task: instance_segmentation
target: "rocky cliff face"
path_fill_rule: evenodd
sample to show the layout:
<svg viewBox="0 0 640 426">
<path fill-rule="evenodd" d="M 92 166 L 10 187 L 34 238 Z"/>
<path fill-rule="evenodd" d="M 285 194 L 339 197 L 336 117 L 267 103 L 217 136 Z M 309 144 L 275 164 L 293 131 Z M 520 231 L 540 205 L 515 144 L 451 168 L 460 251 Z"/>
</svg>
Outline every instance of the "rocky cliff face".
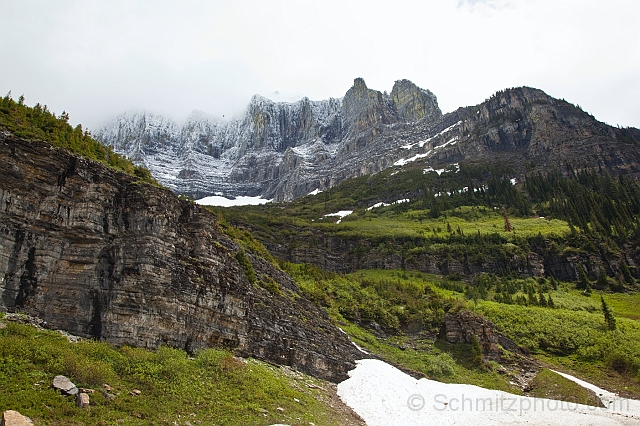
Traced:
<svg viewBox="0 0 640 426">
<path fill-rule="evenodd" d="M 448 312 L 445 316 L 441 329 L 441 335 L 448 343 L 473 343 L 474 336 L 480 344 L 483 352 L 483 356 L 490 360 L 500 360 L 504 349 L 517 354 L 524 355 L 528 355 L 527 351 L 516 344 L 510 339 L 498 331 L 496 326 L 489 320 L 481 316 L 468 311 L 461 311 L 456 313 Z"/>
<path fill-rule="evenodd" d="M 212 214 L 196 205 L 180 200 L 168 190 L 136 183 L 133 178 L 43 143 L 20 140 L 7 133 L 0 134 L 0 310 L 21 311 L 43 319 L 52 326 L 81 336 L 102 339 L 119 345 L 126 344 L 153 348 L 163 344 L 190 350 L 211 346 L 226 346 L 241 354 L 292 366 L 312 375 L 335 381 L 343 379 L 360 353 L 319 308 L 299 295 L 297 287 L 288 276 L 258 257 L 245 253 L 258 281 L 253 285 L 247 277 L 248 271 L 236 258 L 241 247 L 220 232 Z"/>
<path fill-rule="evenodd" d="M 145 115 L 123 115 L 97 131 L 97 138 L 149 167 L 161 182 L 179 193 L 188 193 L 196 197 L 218 193 L 229 195 L 257 195 L 274 200 L 290 200 L 318 189 L 323 190 L 347 179 L 413 163 L 436 168 L 462 161 L 500 161 L 512 164 L 520 172 L 556 168 L 566 173 L 583 168 L 606 169 L 612 173 L 640 175 L 640 131 L 636 129 L 617 129 L 600 122 L 580 109 L 564 101 L 552 98 L 539 90 L 525 87 L 500 91 L 480 105 L 462 108 L 442 116 L 435 95 L 406 80 L 396 81 L 390 95 L 368 88 L 363 79 L 357 78 L 343 98 L 320 101 L 301 100 L 295 103 L 276 103 L 256 95 L 241 118 L 222 123 L 197 113 L 181 128 L 164 118 Z"/>
<path fill-rule="evenodd" d="M 425 118 L 431 121 L 434 121 L 440 118 L 442 114 L 438 106 L 436 96 L 428 90 L 422 89 L 417 86 L 409 80 L 404 79 L 396 82 L 391 93 L 391 98 L 399 119 L 406 122 L 415 122 Z"/>
<path fill-rule="evenodd" d="M 317 189 L 325 189 L 347 178 L 378 171 L 390 166 L 396 156 L 387 157 L 385 150 L 398 147 L 397 141 L 405 139 L 399 133 L 408 121 L 440 119 L 441 115 L 435 95 L 406 80 L 396 82 L 391 95 L 367 88 L 363 79 L 357 78 L 343 98 L 313 101 L 306 98 L 294 103 L 277 103 L 258 95 L 254 96 L 241 117 L 228 121 L 220 121 L 196 111 L 182 127 L 162 117 L 142 113 L 121 115 L 96 131 L 96 138 L 150 168 L 159 181 L 179 193 L 187 193 L 197 197 L 218 193 L 229 195 L 257 195 L 278 200 L 289 200 Z M 378 140 L 381 133 L 388 133 L 388 126 L 398 126 L 388 137 Z"/>
</svg>

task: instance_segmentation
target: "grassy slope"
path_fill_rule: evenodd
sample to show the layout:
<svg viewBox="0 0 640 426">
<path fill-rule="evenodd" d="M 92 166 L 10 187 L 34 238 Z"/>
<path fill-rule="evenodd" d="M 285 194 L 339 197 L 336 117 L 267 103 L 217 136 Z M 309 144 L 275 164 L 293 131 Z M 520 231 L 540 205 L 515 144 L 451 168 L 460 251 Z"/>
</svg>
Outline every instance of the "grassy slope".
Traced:
<svg viewBox="0 0 640 426">
<path fill-rule="evenodd" d="M 200 352 L 192 359 L 184 351 L 163 347 L 154 352 L 128 347 L 118 349 L 108 344 L 85 340 L 74 344 L 57 332 L 36 329 L 28 325 L 0 321 L 0 411 L 14 409 L 32 418 L 39 424 L 63 425 L 100 424 L 184 424 L 188 420 L 191 424 L 222 425 L 263 425 L 276 423 L 338 425 L 346 424 L 353 419 L 332 402 L 326 387 L 330 385 L 295 372 L 252 360 L 241 361 L 225 350 L 208 349 Z M 63 397 L 50 387 L 53 376 L 65 374 L 79 387 L 95 389 L 89 409 L 78 409 L 72 397 Z M 111 386 L 115 399 L 109 401 L 99 393 L 105 382 Z M 140 397 L 130 394 L 134 388 L 141 391 Z"/>
<path fill-rule="evenodd" d="M 437 239 L 447 238 L 452 232 L 469 236 L 496 234 L 503 238 L 526 237 L 541 235 L 546 236 L 563 236 L 571 230 L 565 221 L 528 216 L 524 217 L 511 217 L 510 221 L 514 232 L 505 232 L 504 227 L 504 220 L 501 210 L 481 206 L 455 205 L 462 202 L 461 197 L 454 197 L 451 208 L 442 211 L 441 215 L 436 218 L 430 217 L 430 209 L 423 208 L 424 202 L 420 199 L 411 202 L 371 208 L 378 198 L 357 200 L 341 194 L 347 190 L 343 190 L 325 201 L 322 194 L 305 197 L 288 204 L 270 204 L 259 206 L 249 206 L 211 209 L 228 218 L 235 224 L 243 223 L 250 224 L 260 235 L 275 238 L 274 233 L 288 229 L 297 233 L 313 228 L 319 229 L 329 235 L 370 239 L 379 239 L 387 237 Z M 338 225 L 336 216 L 325 216 L 340 210 L 353 210 L 352 214 L 345 217 Z"/>
<path fill-rule="evenodd" d="M 509 388 L 508 380 L 496 378 L 493 371 L 480 371 L 469 363 L 458 348 L 433 345 L 433 333 L 447 310 L 461 304 L 490 318 L 513 340 L 531 350 L 537 358 L 558 368 L 592 380 L 602 387 L 622 389 L 639 396 L 640 350 L 638 324 L 640 299 L 632 279 L 626 280 L 628 293 L 610 294 L 595 290 L 588 298 L 575 288 L 576 283 L 560 283 L 555 280 L 520 278 L 508 273 L 502 276 L 487 275 L 462 282 L 459 277 L 433 277 L 409 271 L 365 271 L 339 276 L 314 271 L 309 267 L 285 265 L 283 269 L 292 274 L 307 295 L 328 309 L 331 314 L 359 344 L 397 363 L 442 381 L 462 381 L 499 388 Z M 384 245 L 392 252 L 407 257 L 416 252 L 424 251 L 456 257 L 464 254 L 470 257 L 522 255 L 533 248 L 556 254 L 603 255 L 614 257 L 620 254 L 619 244 L 594 221 L 601 212 L 593 213 L 587 225 L 572 217 L 574 228 L 561 218 L 568 213 L 544 198 L 528 211 L 518 194 L 524 187 L 513 189 L 504 183 L 509 179 L 508 168 L 473 170 L 462 165 L 460 170 L 451 169 L 441 175 L 425 173 L 416 165 L 396 173 L 386 172 L 345 182 L 326 192 L 282 204 L 214 210 L 232 220 L 232 225 L 248 225 L 261 241 L 303 244 L 319 232 L 327 236 L 368 240 L 373 248 Z M 603 192 L 597 177 L 583 176 L 580 184 L 563 181 L 566 186 L 590 194 Z M 618 318 L 618 330 L 606 331 L 600 305 L 602 294 Z M 415 337 L 409 330 L 419 317 L 432 338 Z M 637 218 L 630 216 L 623 225 L 632 244 L 637 233 L 634 228 Z M 513 232 L 505 232 L 501 205 L 507 205 Z M 341 210 L 355 211 L 336 225 L 336 218 L 324 216 Z M 382 201 L 387 203 L 406 198 L 412 201 L 371 209 L 367 208 Z M 483 195 L 460 191 L 464 186 L 485 189 Z M 579 204 L 576 199 L 573 211 L 593 207 L 593 203 Z M 373 331 L 372 321 L 384 328 L 387 337 Z M 547 304 L 553 298 L 554 307 L 538 306 L 541 295 Z M 435 197 L 428 195 L 447 191 L 453 195 Z M 534 215 L 534 210 L 550 216 L 546 220 Z M 623 241 L 621 227 L 613 237 Z M 604 179 L 607 187 L 616 183 Z"/>
<path fill-rule="evenodd" d="M 602 403 L 594 392 L 586 389 L 579 385 L 548 369 L 542 369 L 533 380 L 531 384 L 533 389 L 529 395 L 537 398 L 558 399 L 564 400 L 575 403 L 603 407 Z"/>
<path fill-rule="evenodd" d="M 497 369 L 478 368 L 471 363 L 470 348 L 433 342 L 445 310 L 470 309 L 487 316 L 507 335 L 545 362 L 583 377 L 591 377 L 599 386 L 621 389 L 640 395 L 640 385 L 636 377 L 640 364 L 640 323 L 636 320 L 633 309 L 640 301 L 640 293 L 631 293 L 622 295 L 597 292 L 587 297 L 567 283 L 561 283 L 556 290 L 549 288 L 544 294 L 553 298 L 556 308 L 499 303 L 489 300 L 479 300 L 475 303 L 465 297 L 466 283 L 413 271 L 366 270 L 346 275 L 333 275 L 308 266 L 285 264 L 284 268 L 295 278 L 303 292 L 326 307 L 336 321 L 360 346 L 406 368 L 420 372 L 431 378 L 446 382 L 470 383 L 492 388 L 517 391 L 507 377 L 497 374 Z M 601 294 L 616 307 L 617 331 L 606 330 L 599 299 Z M 510 279 L 504 280 L 491 276 L 487 278 L 522 286 L 539 285 L 535 280 Z M 372 321 L 386 327 L 383 333 L 375 333 L 368 324 Z M 411 329 L 417 319 L 421 319 L 417 331 Z M 527 296 L 521 290 L 514 295 Z M 490 291 L 487 298 L 493 297 Z"/>
</svg>

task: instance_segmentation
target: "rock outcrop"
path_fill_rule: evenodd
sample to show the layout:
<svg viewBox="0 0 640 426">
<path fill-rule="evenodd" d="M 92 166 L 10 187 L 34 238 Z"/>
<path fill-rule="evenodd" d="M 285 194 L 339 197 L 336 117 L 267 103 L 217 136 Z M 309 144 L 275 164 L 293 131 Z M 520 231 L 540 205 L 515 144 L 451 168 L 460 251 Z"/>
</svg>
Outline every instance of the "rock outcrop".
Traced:
<svg viewBox="0 0 640 426">
<path fill-rule="evenodd" d="M 441 111 L 438 106 L 436 97 L 431 91 L 420 88 L 409 80 L 404 79 L 395 82 L 391 95 L 392 100 L 399 119 L 408 122 L 415 122 L 425 118 L 432 121 L 439 119 L 442 115 Z"/>
<path fill-rule="evenodd" d="M 41 142 L 25 141 L 3 131 L 0 138 L 0 310 L 19 311 L 44 320 L 50 328 L 65 330 L 75 335 L 109 341 L 117 345 L 125 344 L 153 348 L 164 344 L 192 351 L 208 346 L 223 346 L 233 349 L 239 355 L 293 366 L 309 374 L 335 381 L 342 380 L 360 354 L 344 334 L 334 326 L 324 311 L 300 295 L 294 282 L 274 266 L 247 251 L 248 264 L 241 265 L 236 255 L 242 248 L 217 228 L 215 216 L 201 207 L 179 199 L 169 190 L 135 182 L 134 178 Z M 248 267 L 255 276 L 255 284 L 248 280 Z"/>
<path fill-rule="evenodd" d="M 468 311 L 462 311 L 454 313 L 448 312 L 445 316 L 444 323 L 442 327 L 441 334 L 447 342 L 455 344 L 458 343 L 472 343 L 474 336 L 482 347 L 483 357 L 489 360 L 500 360 L 503 354 L 503 349 L 521 355 L 528 355 L 527 351 L 517 345 L 510 339 L 498 331 L 492 322 L 483 317 Z"/>
<path fill-rule="evenodd" d="M 365 131 L 379 124 L 390 124 L 398 120 L 393 109 L 393 105 L 390 98 L 377 91 L 367 88 L 365 81 L 361 78 L 356 78 L 353 85 L 346 93 L 343 99 L 342 106 L 342 113 L 344 117 L 345 125 L 348 129 L 354 133 Z"/>
</svg>

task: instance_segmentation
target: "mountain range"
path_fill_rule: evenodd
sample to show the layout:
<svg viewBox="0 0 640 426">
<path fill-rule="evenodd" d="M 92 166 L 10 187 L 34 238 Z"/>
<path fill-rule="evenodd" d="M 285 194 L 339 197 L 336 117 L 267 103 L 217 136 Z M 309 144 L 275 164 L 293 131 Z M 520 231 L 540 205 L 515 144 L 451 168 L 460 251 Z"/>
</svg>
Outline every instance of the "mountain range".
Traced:
<svg viewBox="0 0 640 426">
<path fill-rule="evenodd" d="M 570 369 L 622 395 L 640 396 L 640 333 L 637 323 L 640 242 L 639 129 L 609 127 L 578 107 L 529 87 L 503 90 L 479 105 L 442 114 L 434 95 L 406 80 L 397 81 L 390 95 L 370 89 L 358 78 L 342 99 L 278 104 L 256 95 L 243 116 L 223 123 L 198 112 L 183 127 L 162 116 L 124 115 L 98 131 L 100 139 L 151 168 L 161 185 L 143 168 L 92 139 L 90 134 L 38 104 L 32 108 L 5 96 L 0 104 L 0 311 L 28 314 L 42 324 L 83 337 L 125 346 L 178 348 L 197 357 L 203 348 L 225 347 L 238 356 L 260 359 L 334 382 L 343 382 L 361 358 L 380 357 L 415 375 L 576 402 L 575 391 L 545 380 L 544 365 Z M 259 196 L 292 202 L 230 208 L 203 207 L 170 191 L 197 196 L 212 194 Z M 19 355 L 5 359 L 30 361 L 38 375 L 45 374 L 40 350 L 26 352 L 12 334 L 25 332 L 1 322 L 0 337 L 13 339 L 9 346 L 20 348 Z M 262 423 L 268 410 L 254 406 L 251 415 Z M 559 394 L 544 393 L 550 382 Z M 14 368 L 22 368 L 23 362 L 7 362 Z M 35 375 L 24 375 L 29 388 Z"/>
<path fill-rule="evenodd" d="M 640 155 L 633 145 L 640 142 L 640 130 L 633 128 L 615 128 L 599 121 L 578 106 L 549 96 L 541 90 L 527 87 L 513 88 L 498 92 L 481 104 L 442 114 L 435 95 L 407 80 L 396 81 L 390 94 L 368 88 L 362 78 L 356 78 L 353 85 L 342 98 L 313 101 L 306 98 L 294 103 L 275 102 L 256 94 L 241 116 L 223 122 L 196 110 L 181 126 L 167 117 L 146 113 L 123 113 L 95 131 L 96 139 L 148 167 L 159 181 L 176 192 L 198 198 L 214 194 L 228 196 L 257 196 L 278 201 L 288 201 L 315 191 L 322 191 L 344 180 L 416 162 L 432 168 L 441 168 L 461 161 L 504 162 L 514 164 L 518 173 L 554 168 L 564 173 L 587 168 L 606 169 L 614 174 L 622 173 L 636 175 L 640 172 Z"/>
</svg>

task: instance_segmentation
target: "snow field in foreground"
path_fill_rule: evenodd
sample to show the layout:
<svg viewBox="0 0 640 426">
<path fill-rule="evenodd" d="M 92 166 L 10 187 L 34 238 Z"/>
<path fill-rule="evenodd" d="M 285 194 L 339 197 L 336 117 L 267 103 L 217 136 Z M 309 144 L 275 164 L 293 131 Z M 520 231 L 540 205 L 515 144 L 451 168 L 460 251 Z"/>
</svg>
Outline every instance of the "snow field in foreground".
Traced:
<svg viewBox="0 0 640 426">
<path fill-rule="evenodd" d="M 350 378 L 338 384 L 338 394 L 342 400 L 364 419 L 369 426 L 401 425 L 405 426 L 452 425 L 560 425 L 565 426 L 590 425 L 597 426 L 620 425 L 640 425 L 640 401 L 617 398 L 611 398 L 609 393 L 592 385 L 597 394 L 606 394 L 607 409 L 554 400 L 521 396 L 464 384 L 448 384 L 426 379 L 417 380 L 381 360 L 365 359 L 357 361 L 357 367 L 349 373 Z"/>
</svg>

